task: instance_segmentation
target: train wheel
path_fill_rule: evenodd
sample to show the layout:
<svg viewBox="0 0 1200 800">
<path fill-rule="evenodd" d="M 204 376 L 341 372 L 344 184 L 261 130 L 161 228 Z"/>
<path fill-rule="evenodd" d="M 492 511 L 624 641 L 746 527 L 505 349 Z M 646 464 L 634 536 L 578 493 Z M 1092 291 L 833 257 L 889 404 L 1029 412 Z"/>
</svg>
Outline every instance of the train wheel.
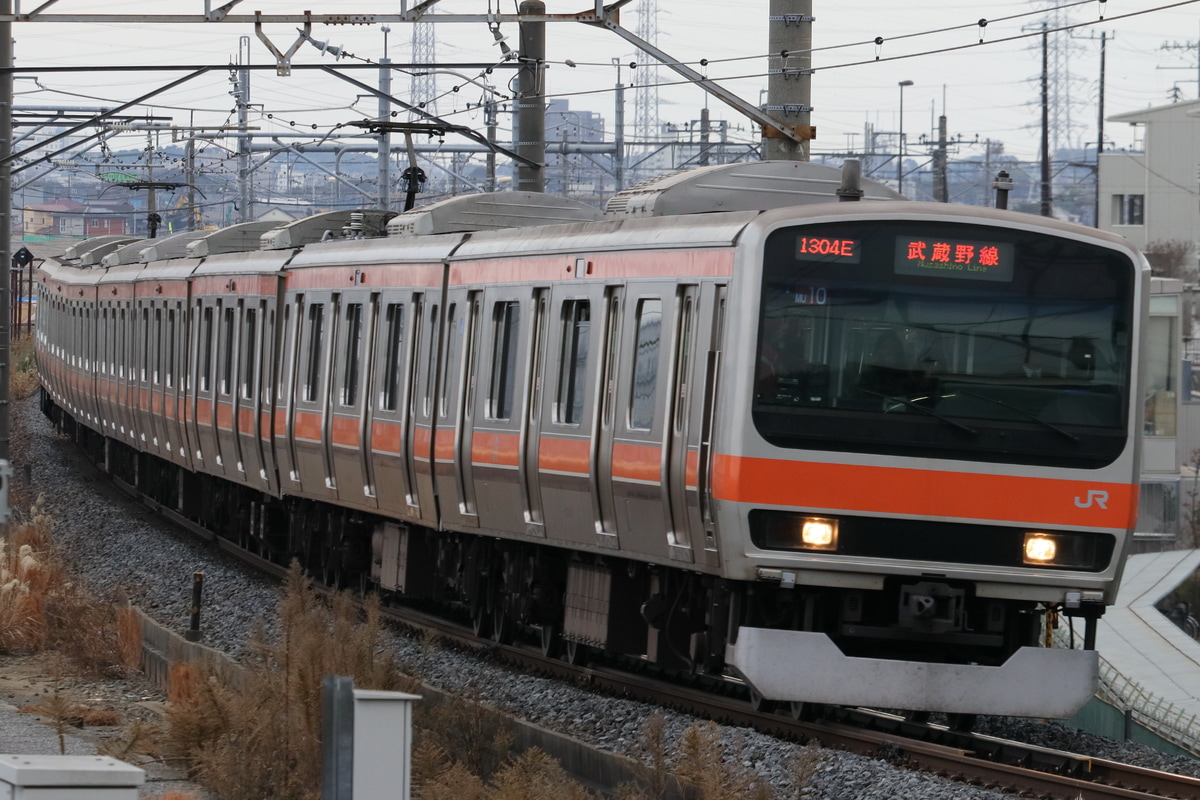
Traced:
<svg viewBox="0 0 1200 800">
<path fill-rule="evenodd" d="M 752 708 L 755 712 L 762 713 L 772 713 L 777 705 L 774 701 L 766 699 L 759 691 L 752 687 L 749 687 L 749 701 Z"/>
<path fill-rule="evenodd" d="M 556 658 L 558 657 L 562 642 L 556 625 L 550 624 L 543 624 L 541 627 L 541 651 L 543 655 L 548 658 Z"/>
<path fill-rule="evenodd" d="M 789 703 L 789 713 L 792 718 L 797 721 L 811 722 L 821 717 L 823 712 L 823 708 L 822 704 L 807 702 L 794 701 Z"/>
<path fill-rule="evenodd" d="M 972 731 L 977 721 L 977 714 L 952 713 L 947 715 L 947 727 L 954 732 L 968 733 Z"/>
<path fill-rule="evenodd" d="M 504 645 L 511 644 L 513 639 L 513 624 L 506 612 L 502 603 L 495 603 L 492 608 L 491 622 L 490 626 L 491 632 L 491 638 L 494 642 Z"/>
<path fill-rule="evenodd" d="M 471 607 L 470 614 L 473 632 L 477 637 L 484 638 L 490 635 L 491 627 L 491 619 L 483 602 L 474 602 Z"/>
<path fill-rule="evenodd" d="M 566 660 L 571 664 L 577 666 L 582 666 L 587 664 L 590 659 L 590 647 L 586 645 L 570 639 L 566 644 Z"/>
</svg>

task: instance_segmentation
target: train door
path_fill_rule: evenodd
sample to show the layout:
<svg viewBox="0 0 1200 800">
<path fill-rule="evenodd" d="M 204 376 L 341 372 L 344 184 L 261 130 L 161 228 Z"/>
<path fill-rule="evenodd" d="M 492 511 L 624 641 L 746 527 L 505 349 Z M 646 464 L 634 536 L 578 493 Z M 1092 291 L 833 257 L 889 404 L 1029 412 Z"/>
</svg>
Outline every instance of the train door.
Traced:
<svg viewBox="0 0 1200 800">
<path fill-rule="evenodd" d="M 369 373 L 370 345 L 373 341 L 374 311 L 379 296 L 356 292 L 342 294 L 338 306 L 337 330 L 334 339 L 338 348 L 334 355 L 328 443 L 333 479 L 341 503 L 353 506 L 377 508 L 374 490 L 368 479 L 369 428 L 367 418 L 366 377 Z"/>
<path fill-rule="evenodd" d="M 255 443 L 261 468 L 260 479 L 265 491 L 274 494 L 278 488 L 278 466 L 273 445 L 275 413 L 275 390 L 278 373 L 283 367 L 275 360 L 278 350 L 277 312 L 280 304 L 278 291 L 274 296 L 269 296 L 259 305 L 260 329 L 256 351 L 256 374 L 258 382 L 255 389 L 257 422 Z"/>
<path fill-rule="evenodd" d="M 473 527 L 479 524 L 471 466 L 471 433 L 474 422 L 472 403 L 476 393 L 476 377 L 482 309 L 482 292 L 458 290 L 448 297 L 445 333 L 445 361 L 437 393 L 434 452 L 436 485 L 442 519 L 445 523 Z"/>
<path fill-rule="evenodd" d="M 544 536 L 539 510 L 531 510 L 526 459 L 531 405 L 529 374 L 531 369 L 539 331 L 537 303 L 545 304 L 544 289 L 531 299 L 528 289 L 497 288 L 488 291 L 481 319 L 483 324 L 478 362 L 478 388 L 470 437 L 469 456 L 481 528 Z M 529 324 L 533 307 L 533 325 Z"/>
<path fill-rule="evenodd" d="M 214 385 L 215 424 L 214 430 L 217 444 L 217 462 L 221 467 L 222 473 L 232 480 L 245 482 L 245 467 L 240 450 L 239 430 L 240 420 L 240 399 L 237 387 L 239 344 L 238 340 L 239 320 L 243 308 L 241 300 L 231 298 L 218 300 L 215 309 L 216 322 L 215 376 Z"/>
<path fill-rule="evenodd" d="M 262 363 L 262 349 L 268 333 L 265 324 L 265 304 L 261 299 L 251 298 L 242 305 L 239 326 L 237 368 L 234 377 L 238 411 L 236 428 L 237 444 L 244 474 L 243 478 L 248 484 L 269 490 L 270 482 L 262 446 L 263 420 L 268 394 L 261 391 L 263 370 Z"/>
<path fill-rule="evenodd" d="M 300 320 L 304 313 L 304 296 L 300 295 L 293 298 L 286 298 L 282 308 L 283 317 L 279 351 L 283 362 L 279 364 L 275 387 L 274 450 L 278 463 L 281 490 L 284 494 L 302 490 L 297 464 L 295 441 L 296 407 L 293 399 L 298 381 L 299 360 L 298 356 Z"/>
<path fill-rule="evenodd" d="M 166 399 L 165 415 L 168 421 L 168 446 L 174 460 L 190 467 L 194 448 L 189 444 L 189 428 L 187 422 L 187 394 L 189 390 L 186 369 L 189 346 L 188 304 L 186 300 L 171 300 L 166 311 L 166 332 L 167 339 L 165 373 Z"/>
<path fill-rule="evenodd" d="M 379 508 L 390 516 L 419 517 L 419 508 L 413 470 L 412 436 L 414 377 L 416 373 L 414 343 L 419 338 L 420 324 L 419 306 L 422 296 L 389 291 L 375 298 L 377 320 L 372 368 L 372 393 L 369 449 L 371 482 Z"/>
<path fill-rule="evenodd" d="M 715 516 L 711 505 L 711 480 L 712 446 L 716 421 L 716 399 L 719 387 L 723 352 L 727 286 L 719 285 L 714 287 L 710 331 L 701 331 L 702 341 L 707 340 L 709 344 L 705 359 L 703 392 L 697 399 L 700 424 L 696 469 L 696 485 L 694 495 L 688 494 L 688 512 L 692 519 L 692 530 L 704 531 L 703 557 L 707 565 L 714 568 L 720 565 L 720 555 L 717 544 Z"/>
<path fill-rule="evenodd" d="M 196 301 L 194 308 L 195 346 L 196 354 L 192 396 L 193 408 L 194 456 L 199 470 L 215 474 L 222 474 L 216 435 L 217 412 L 216 381 L 217 332 L 219 323 L 219 310 L 215 302 L 207 302 L 202 298 Z"/>
<path fill-rule="evenodd" d="M 412 454 L 412 472 L 420 521 L 434 527 L 439 522 L 434 480 L 434 442 L 435 404 L 442 337 L 441 307 L 437 300 L 431 299 L 416 307 L 421 317 L 416 328 L 421 338 L 418 347 L 416 389 L 414 396 L 409 450 Z"/>
<path fill-rule="evenodd" d="M 167 443 L 163 375 L 164 337 L 165 325 L 163 304 L 150 299 L 147 303 L 150 329 L 148 345 L 150 351 L 149 355 L 150 419 L 152 446 L 151 451 L 162 457 L 170 457 L 165 444 Z"/>
<path fill-rule="evenodd" d="M 699 293 L 698 285 L 680 285 L 677 290 L 671 360 L 667 370 L 669 393 L 665 424 L 666 478 L 670 525 L 667 534 L 671 557 L 675 560 L 694 561 L 692 535 L 703 528 L 693 528 L 689 512 L 689 499 L 695 501 L 696 463 L 699 447 L 699 426 L 688 424 L 693 417 L 693 375 L 695 370 Z"/>
<path fill-rule="evenodd" d="M 547 370 L 547 345 L 551 315 L 549 290 L 544 288 L 535 289 L 533 300 L 534 318 L 530 329 L 533 337 L 530 347 L 530 365 L 524 395 L 525 406 L 522 410 L 522 422 L 519 432 L 519 461 L 518 466 L 524 502 L 524 519 L 527 534 L 543 537 L 546 536 L 543 501 L 538 472 L 538 464 L 540 451 L 542 412 L 545 393 L 544 389 Z"/>
<path fill-rule="evenodd" d="M 622 320 L 622 339 L 630 344 L 622 350 L 617 373 L 611 448 L 611 488 L 617 528 L 623 550 L 633 549 L 648 556 L 668 557 L 674 548 L 667 547 L 670 522 L 669 494 L 663 480 L 668 456 L 670 417 L 672 321 L 675 317 L 675 285 L 648 284 L 627 287 L 627 308 Z"/>
<path fill-rule="evenodd" d="M 607 287 L 604 300 L 603 319 L 603 343 L 599 381 L 599 409 L 595 422 L 589 472 L 593 483 L 595 534 L 599 545 L 615 548 L 619 546 L 616 504 L 613 483 L 613 448 L 616 425 L 616 407 L 618 366 L 621 362 L 624 304 L 624 288 L 619 286 Z"/>
<path fill-rule="evenodd" d="M 297 368 L 291 396 L 293 423 L 291 439 L 295 461 L 294 466 L 304 496 L 326 499 L 336 499 L 337 491 L 333 476 L 330 451 L 327 445 L 332 427 L 329 408 L 330 396 L 331 353 L 337 348 L 336 327 L 340 297 L 335 294 L 308 293 L 304 296 L 303 315 L 297 321 L 298 329 Z"/>
</svg>

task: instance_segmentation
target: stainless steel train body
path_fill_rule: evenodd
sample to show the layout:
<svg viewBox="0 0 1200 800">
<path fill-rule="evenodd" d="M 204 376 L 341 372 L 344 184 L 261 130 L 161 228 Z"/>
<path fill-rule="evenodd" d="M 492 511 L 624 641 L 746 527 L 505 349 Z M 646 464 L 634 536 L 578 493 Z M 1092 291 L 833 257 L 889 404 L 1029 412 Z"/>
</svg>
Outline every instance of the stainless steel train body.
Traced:
<svg viewBox="0 0 1200 800">
<path fill-rule="evenodd" d="M 1061 613 L 1092 626 L 1115 593 L 1135 515 L 1139 469 L 1139 351 L 1148 272 L 1143 258 L 1120 237 L 1026 215 L 945 205 L 894 202 L 827 204 L 769 210 L 624 219 L 461 233 L 335 240 L 99 269 L 49 263 L 41 271 L 38 362 L 50 411 L 116 473 L 167 507 L 274 559 L 297 557 L 334 580 L 368 579 L 386 592 L 459 601 L 484 634 L 540 631 L 544 647 L 578 659 L 600 650 L 747 682 L 769 701 L 1065 717 L 1092 695 L 1098 669 L 1095 651 L 1049 647 L 1043 628 Z"/>
</svg>

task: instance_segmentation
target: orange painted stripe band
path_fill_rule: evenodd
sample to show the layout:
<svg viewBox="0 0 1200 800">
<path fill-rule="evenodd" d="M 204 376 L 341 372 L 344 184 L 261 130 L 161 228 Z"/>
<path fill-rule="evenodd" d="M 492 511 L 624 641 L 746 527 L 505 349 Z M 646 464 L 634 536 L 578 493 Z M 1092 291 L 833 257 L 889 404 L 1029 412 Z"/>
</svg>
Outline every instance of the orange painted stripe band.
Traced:
<svg viewBox="0 0 1200 800">
<path fill-rule="evenodd" d="M 577 474 L 585 476 L 590 473 L 591 442 L 585 439 L 563 439 L 551 437 L 542 437 L 539 442 L 538 467 L 540 471 Z"/>
<path fill-rule="evenodd" d="M 474 432 L 472 439 L 471 461 L 476 464 L 515 467 L 519 466 L 519 435 L 515 434 L 495 432 Z"/>
<path fill-rule="evenodd" d="M 612 453 L 612 474 L 614 479 L 634 480 L 658 483 L 661 479 L 661 466 L 662 448 L 658 445 L 645 445 L 625 443 L 614 443 Z"/>
<path fill-rule="evenodd" d="M 1134 525 L 1137 511 L 1138 485 L 857 465 L 832 464 L 717 455 L 714 459 L 712 489 L 714 498 L 735 502 L 860 513 L 1020 522 L 1045 525 L 1129 529 Z"/>
</svg>

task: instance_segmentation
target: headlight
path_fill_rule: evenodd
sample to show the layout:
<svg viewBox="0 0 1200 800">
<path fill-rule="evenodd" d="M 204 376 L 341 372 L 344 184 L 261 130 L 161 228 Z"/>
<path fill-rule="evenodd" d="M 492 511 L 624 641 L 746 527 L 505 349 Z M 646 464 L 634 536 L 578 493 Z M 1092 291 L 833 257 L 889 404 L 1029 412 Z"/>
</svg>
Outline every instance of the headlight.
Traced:
<svg viewBox="0 0 1200 800">
<path fill-rule="evenodd" d="M 837 550 L 837 520 L 818 518 L 804 518 L 801 527 L 801 539 L 805 548 L 825 550 Z"/>
<path fill-rule="evenodd" d="M 1024 537 L 1023 560 L 1026 565 L 1095 569 L 1101 562 L 1097 552 L 1097 537 L 1070 533 L 1027 532 Z"/>
<path fill-rule="evenodd" d="M 1024 550 L 1024 561 L 1028 564 L 1053 564 L 1057 551 L 1057 546 L 1054 539 L 1046 535 L 1038 533 L 1030 533 L 1025 535 Z"/>
</svg>

